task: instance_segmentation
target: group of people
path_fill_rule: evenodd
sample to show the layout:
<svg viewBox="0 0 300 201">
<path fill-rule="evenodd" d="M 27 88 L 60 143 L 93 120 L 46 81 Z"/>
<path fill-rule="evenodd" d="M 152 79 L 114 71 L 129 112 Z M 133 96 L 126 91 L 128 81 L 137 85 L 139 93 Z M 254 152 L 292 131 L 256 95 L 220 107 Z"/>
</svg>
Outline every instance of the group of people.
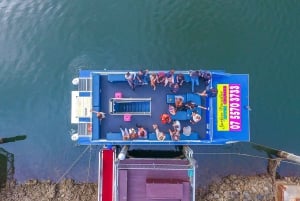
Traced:
<svg viewBox="0 0 300 201">
<path fill-rule="evenodd" d="M 140 70 L 137 72 L 129 72 L 125 73 L 125 78 L 127 81 L 132 90 L 135 90 L 136 86 L 141 86 L 149 83 L 149 82 L 154 91 L 160 83 L 162 85 L 165 87 L 170 87 L 170 89 L 173 93 L 177 93 L 180 87 L 181 86 L 182 86 L 185 81 L 185 77 L 183 73 L 174 74 L 176 70 L 172 69 L 167 72 L 161 71 L 156 73 L 156 72 L 151 73 L 150 74 L 148 69 L 144 70 Z M 190 70 L 189 74 L 191 81 L 192 88 L 192 92 L 194 92 L 195 86 L 199 86 L 199 81 L 201 78 L 204 82 L 206 86 L 208 86 L 210 82 L 211 78 L 211 73 L 207 71 L 197 70 Z"/>
<path fill-rule="evenodd" d="M 125 78 L 133 91 L 137 86 L 148 85 L 149 82 L 154 91 L 155 89 L 156 91 L 157 85 L 161 85 L 165 87 L 170 87 L 170 89 L 173 93 L 177 93 L 180 87 L 185 82 L 185 78 L 184 74 L 180 73 L 176 74 L 174 69 L 172 69 L 167 72 L 157 72 L 149 73 L 148 69 L 144 70 L 140 70 L 136 72 L 129 72 L 125 73 Z M 192 110 L 190 121 L 191 124 L 195 124 L 202 120 L 201 115 L 197 111 L 197 107 L 206 110 L 208 109 L 191 101 L 185 102 L 182 96 L 176 96 L 174 104 L 169 104 L 169 111 L 170 115 L 165 113 L 160 116 L 162 124 L 170 124 L 173 126 L 168 130 L 172 140 L 177 141 L 180 139 L 180 133 L 181 131 L 188 136 L 191 132 L 191 126 L 188 126 L 181 129 L 180 121 L 176 120 L 174 122 L 170 116 L 176 114 L 177 111 L 181 111 Z M 121 132 L 124 140 L 141 139 L 148 139 L 148 134 L 145 128 L 140 125 L 136 125 L 136 128 L 124 129 L 120 127 Z M 210 72 L 198 70 L 192 71 L 192 69 L 189 73 L 190 78 L 192 87 L 192 91 L 194 94 L 195 86 L 199 86 L 199 83 L 202 78 L 206 86 L 208 86 L 211 80 L 212 76 Z M 201 96 L 215 97 L 217 93 L 217 90 L 213 88 L 199 92 L 195 93 Z M 153 128 L 156 134 L 156 138 L 161 141 L 165 139 L 166 137 L 165 133 L 160 131 L 157 124 L 153 124 Z"/>
<path fill-rule="evenodd" d="M 122 134 L 123 140 L 127 140 L 140 139 L 147 139 L 148 137 L 148 133 L 146 129 L 141 125 L 136 124 L 136 128 L 138 129 L 132 128 L 134 127 L 127 129 L 128 128 L 122 129 L 124 128 L 120 127 L 120 130 Z"/>
<path fill-rule="evenodd" d="M 156 90 L 157 84 L 160 84 L 164 86 L 165 87 L 170 87 L 171 91 L 174 93 L 176 93 L 182 85 L 183 84 L 185 79 L 183 74 L 181 73 L 175 75 L 175 71 L 173 68 L 166 73 L 162 71 L 157 73 L 154 73 L 150 74 L 150 83 L 153 90 Z"/>
<path fill-rule="evenodd" d="M 207 110 L 207 108 L 203 106 L 197 104 L 191 101 L 184 103 L 183 98 L 184 97 L 178 96 L 179 97 L 175 97 L 175 105 L 169 104 L 168 109 L 170 114 L 175 116 L 178 111 L 183 111 L 192 110 L 192 112 L 190 122 L 193 124 L 198 123 L 201 119 L 201 115 L 197 112 L 197 108 L 201 108 L 202 109 Z"/>
<path fill-rule="evenodd" d="M 192 112 L 190 120 L 190 124 L 195 124 L 202 120 L 202 116 L 198 113 L 196 109 L 199 108 L 206 110 L 208 109 L 203 106 L 197 104 L 191 101 L 184 103 L 184 98 L 180 96 L 176 96 L 174 105 L 169 104 L 169 111 L 170 115 L 166 113 L 160 114 L 160 119 L 162 124 L 172 124 L 172 128 L 168 129 L 170 135 L 172 140 L 176 141 L 180 140 L 180 134 L 182 129 L 183 134 L 187 136 L 191 134 L 191 126 L 186 126 L 181 129 L 181 123 L 177 120 L 173 121 L 171 116 L 176 114 L 177 111 L 181 111 L 190 109 Z M 130 129 L 120 127 L 121 132 L 124 140 L 143 139 L 148 139 L 148 133 L 146 129 L 141 125 L 136 124 L 137 129 L 133 128 L 128 128 Z M 200 92 L 196 93 L 201 96 L 210 97 L 215 97 L 217 93 L 217 89 L 211 88 Z M 161 141 L 165 140 L 166 136 L 164 132 L 160 131 L 157 124 L 153 124 L 153 128 L 156 134 L 157 140 Z M 98 111 L 97 116 L 100 115 Z"/>
<path fill-rule="evenodd" d="M 181 124 L 180 121 L 176 120 L 174 121 L 172 122 L 172 121 L 168 123 L 172 123 L 172 126 L 173 127 L 168 129 L 169 133 L 170 136 L 173 141 L 178 141 L 180 140 L 181 132 L 182 131 L 184 135 L 189 136 L 191 133 L 191 126 L 188 126 L 181 128 Z M 164 132 L 160 131 L 157 124 L 153 124 L 153 129 L 154 129 L 156 134 L 157 140 L 162 141 L 166 138 L 166 136 Z"/>
<path fill-rule="evenodd" d="M 149 138 L 148 137 L 148 133 L 146 129 L 142 126 L 137 124 L 136 127 L 138 129 L 136 129 L 132 127 L 128 129 L 128 128 L 119 127 L 122 135 L 123 140 L 145 139 Z M 172 122 L 172 128 L 169 129 L 169 133 L 171 137 L 172 140 L 176 141 L 180 140 L 181 125 L 179 121 L 177 120 Z M 164 132 L 160 131 L 157 124 L 152 124 L 153 128 L 156 135 L 157 140 L 161 141 L 165 140 L 166 136 Z M 191 129 L 188 125 L 188 127 L 184 127 L 183 130 L 187 136 L 188 135 L 189 135 L 191 131 Z"/>
<path fill-rule="evenodd" d="M 202 79 L 203 79 L 203 80 L 205 84 L 205 86 L 208 86 L 211 80 L 212 75 L 211 74 L 210 72 L 206 71 L 198 70 L 194 71 L 190 70 L 192 71 L 189 71 L 190 78 L 191 78 L 192 91 L 193 93 L 195 89 L 195 85 L 198 86 L 199 86 L 199 80 Z"/>
<path fill-rule="evenodd" d="M 166 87 L 169 86 L 174 93 L 176 93 L 182 85 L 184 81 L 184 76 L 181 72 L 175 76 L 175 71 L 176 70 L 172 69 L 166 73 L 162 71 L 157 73 L 152 72 L 154 73 L 149 74 L 149 70 L 147 69 L 145 70 L 140 70 L 137 72 L 129 72 L 125 73 L 125 78 L 127 81 L 132 90 L 135 90 L 136 86 L 141 86 L 147 84 L 148 84 L 149 81 L 151 86 L 155 91 L 156 89 L 158 84 L 161 84 Z"/>
<path fill-rule="evenodd" d="M 136 86 L 148 85 L 148 69 L 145 70 L 140 70 L 137 72 L 129 72 L 125 73 L 125 78 L 127 81 L 132 90 L 135 90 Z"/>
<path fill-rule="evenodd" d="M 180 139 L 181 125 L 179 121 L 177 120 L 175 121 L 173 121 L 172 126 L 173 127 L 168 130 L 171 138 L 174 141 L 179 141 Z M 161 141 L 165 140 L 166 136 L 164 132 L 160 131 L 157 124 L 153 124 L 153 128 L 155 131 L 157 140 Z M 189 129 L 189 128 L 184 127 L 183 131 L 184 129 L 185 131 Z"/>
</svg>

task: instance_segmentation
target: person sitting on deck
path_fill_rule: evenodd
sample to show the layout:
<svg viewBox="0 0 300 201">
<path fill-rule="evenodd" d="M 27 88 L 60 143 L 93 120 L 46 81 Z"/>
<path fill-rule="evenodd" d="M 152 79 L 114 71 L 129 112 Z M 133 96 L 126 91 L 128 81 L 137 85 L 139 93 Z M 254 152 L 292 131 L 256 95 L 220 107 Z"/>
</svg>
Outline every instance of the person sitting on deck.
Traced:
<svg viewBox="0 0 300 201">
<path fill-rule="evenodd" d="M 133 73 L 128 72 L 125 74 L 125 78 L 127 81 L 132 90 L 135 90 L 135 82 L 134 84 L 135 80 L 134 82 L 135 78 L 135 74 Z"/>
<path fill-rule="evenodd" d="M 122 134 L 123 140 L 129 140 L 130 138 L 129 132 L 128 132 L 127 128 L 123 129 L 124 128 L 120 127 L 120 130 Z"/>
<path fill-rule="evenodd" d="M 213 88 L 209 88 L 211 89 L 205 90 L 204 91 L 200 93 L 198 92 L 197 94 L 201 96 L 210 97 L 216 97 L 218 91 L 216 90 L 218 89 Z"/>
<path fill-rule="evenodd" d="M 199 77 L 203 79 L 205 83 L 206 86 L 208 86 L 211 80 L 212 74 L 211 76 L 211 72 L 205 71 L 201 71 L 200 69 L 199 76 Z"/>
<path fill-rule="evenodd" d="M 177 111 L 180 111 L 185 109 L 183 102 L 184 102 L 184 97 L 180 96 L 175 96 L 175 107 Z"/>
<path fill-rule="evenodd" d="M 169 129 L 170 137 L 171 135 L 172 140 L 177 141 L 180 139 L 180 135 L 181 125 L 179 121 L 177 119 L 175 122 L 174 120 L 172 127 L 173 125 L 173 130 Z"/>
<path fill-rule="evenodd" d="M 183 127 L 183 134 L 186 136 L 190 136 L 191 134 L 191 126 L 185 126 L 187 127 Z"/>
<path fill-rule="evenodd" d="M 157 124 L 153 124 L 153 128 L 155 131 L 157 140 L 161 141 L 165 140 L 166 137 L 164 133 L 160 131 Z"/>
<path fill-rule="evenodd" d="M 175 70 L 173 69 L 172 69 L 167 73 L 165 75 L 165 81 L 164 86 L 166 87 L 169 83 L 169 87 L 170 86 L 175 83 L 174 78 L 174 74 Z"/>
<path fill-rule="evenodd" d="M 150 76 L 150 83 L 152 88 L 153 86 L 153 90 L 156 90 L 156 85 L 158 78 L 158 77 L 156 73 L 152 73 Z"/>
<path fill-rule="evenodd" d="M 171 115 L 175 115 L 176 113 L 176 109 L 173 105 L 169 105 L 168 108 L 169 112 Z"/>
<path fill-rule="evenodd" d="M 129 131 L 129 133 L 130 139 L 134 139 L 138 138 L 138 135 L 135 129 L 134 128 L 130 128 Z"/>
<path fill-rule="evenodd" d="M 100 112 L 92 110 L 90 111 L 93 113 L 95 113 L 97 117 L 100 121 L 105 118 L 105 113 L 104 112 Z"/>
<path fill-rule="evenodd" d="M 188 101 L 185 105 L 186 108 L 188 109 L 192 109 L 193 111 L 193 109 L 198 107 L 202 109 L 207 110 L 207 108 L 203 106 L 199 105 L 198 105 L 195 103 L 191 101 Z"/>
<path fill-rule="evenodd" d="M 161 120 L 162 125 L 163 124 L 167 124 L 171 123 L 172 120 L 169 114 L 164 114 L 166 113 L 163 114 L 160 116 Z"/>
<path fill-rule="evenodd" d="M 144 70 L 139 70 L 137 74 L 136 73 L 137 84 L 139 85 L 143 85 L 148 84 L 147 77 L 148 69 Z"/>
<path fill-rule="evenodd" d="M 165 72 L 158 72 L 157 77 L 158 75 L 157 82 L 158 83 L 165 83 L 165 81 L 166 77 Z"/>
<path fill-rule="evenodd" d="M 143 138 L 147 139 L 147 132 L 143 126 L 136 124 L 137 129 L 138 127 L 138 132 L 137 133 L 139 138 Z"/>
<path fill-rule="evenodd" d="M 190 121 L 192 124 L 196 124 L 197 123 L 202 119 L 200 114 L 199 114 L 195 111 L 193 111 L 191 117 Z"/>
<path fill-rule="evenodd" d="M 179 73 L 176 77 L 176 83 L 180 86 L 182 86 L 185 79 L 183 74 L 181 73 Z"/>
<path fill-rule="evenodd" d="M 178 92 L 179 88 L 179 84 L 177 83 L 173 83 L 169 86 L 171 87 L 171 92 L 176 93 Z"/>
</svg>

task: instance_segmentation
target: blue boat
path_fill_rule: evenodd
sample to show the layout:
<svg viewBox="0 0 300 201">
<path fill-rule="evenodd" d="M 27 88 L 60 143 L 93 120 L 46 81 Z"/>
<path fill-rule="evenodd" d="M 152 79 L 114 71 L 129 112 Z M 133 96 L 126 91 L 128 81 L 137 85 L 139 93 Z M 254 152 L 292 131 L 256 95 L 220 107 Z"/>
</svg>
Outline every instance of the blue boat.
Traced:
<svg viewBox="0 0 300 201">
<path fill-rule="evenodd" d="M 73 80 L 73 84 L 79 87 L 72 94 L 71 121 L 77 128 L 71 138 L 80 145 L 103 145 L 99 155 L 98 201 L 107 201 L 173 200 L 196 201 L 196 162 L 193 157 L 193 151 L 188 145 L 221 145 L 238 142 L 250 142 L 249 95 L 249 74 L 232 74 L 221 71 L 196 70 L 186 71 L 163 70 L 151 71 L 116 71 L 80 70 L 79 77 Z"/>
<path fill-rule="evenodd" d="M 77 79 L 78 87 L 77 91 L 72 91 L 72 103 L 71 122 L 77 126 L 77 133 L 72 137 L 81 145 L 191 145 L 211 145 L 215 144 L 220 145 L 235 142 L 250 141 L 249 110 L 249 74 L 231 74 L 220 71 L 203 71 L 211 74 L 209 83 L 200 77 L 198 87 L 196 82 L 192 93 L 192 80 L 189 71 L 176 71 L 173 76 L 174 80 L 178 74 L 183 74 L 185 80 L 176 93 L 172 92 L 170 87 L 159 83 L 155 91 L 150 85 L 149 74 L 163 72 L 166 74 L 170 71 L 149 71 L 144 82 L 140 85 L 136 84 L 135 90 L 132 90 L 125 78 L 126 71 L 109 71 L 81 70 Z M 194 124 L 190 123 L 194 109 L 182 109 L 176 112 L 175 115 L 170 114 L 170 105 L 174 104 L 177 97 L 183 98 L 183 103 L 192 102 L 199 106 L 207 107 L 207 110 L 197 107 L 195 111 L 201 115 L 201 122 Z M 185 136 L 181 130 L 179 141 L 173 141 L 168 130 L 173 126 L 170 124 L 163 124 L 161 120 L 161 114 L 166 114 L 170 115 L 171 119 L 180 121 L 181 128 L 191 126 L 191 133 Z M 122 133 L 120 128 L 133 128 L 137 129 L 136 124 L 141 125 L 147 130 L 147 137 L 130 140 L 123 140 Z M 157 124 L 160 131 L 165 134 L 165 140 L 158 140 L 156 134 L 153 124 Z M 214 88 L 217 92 L 213 97 L 200 95 L 204 90 L 208 91 Z M 99 120 L 96 112 L 101 112 L 105 113 L 105 119 Z"/>
</svg>

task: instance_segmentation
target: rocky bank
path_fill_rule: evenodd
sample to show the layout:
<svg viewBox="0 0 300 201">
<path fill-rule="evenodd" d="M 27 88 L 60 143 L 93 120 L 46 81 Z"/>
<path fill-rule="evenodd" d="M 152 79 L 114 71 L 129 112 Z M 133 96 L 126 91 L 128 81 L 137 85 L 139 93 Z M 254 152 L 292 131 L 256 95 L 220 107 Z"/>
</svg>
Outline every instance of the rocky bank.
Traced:
<svg viewBox="0 0 300 201">
<path fill-rule="evenodd" d="M 243 176 L 231 175 L 222 179 L 221 181 L 214 183 L 210 185 L 206 188 L 199 188 L 197 192 L 197 200 L 214 201 L 271 201 L 275 200 L 276 190 L 276 184 L 277 182 L 293 184 L 300 185 L 300 178 L 292 177 L 284 177 L 275 180 L 272 176 L 268 174 L 263 175 L 247 176 Z"/>
<path fill-rule="evenodd" d="M 57 184 L 47 181 L 30 180 L 22 184 L 18 184 L 14 182 L 9 183 L 6 187 L 1 190 L 0 195 L 0 200 L 3 201 L 78 201 L 97 201 L 97 183 L 78 183 L 71 179 L 67 179 Z M 196 200 L 213 201 L 253 201 L 257 200 L 262 201 L 271 201 L 275 200 L 275 191 L 276 191 L 274 178 L 268 174 L 263 175 L 245 176 L 230 175 L 212 184 L 205 188 L 201 188 L 197 189 Z M 275 181 L 284 181 L 286 182 L 300 185 L 300 178 L 283 178 Z"/>
<path fill-rule="evenodd" d="M 97 201 L 97 183 L 78 183 L 71 179 L 67 179 L 57 184 L 53 183 L 48 180 L 46 181 L 30 180 L 22 184 L 18 184 L 14 182 L 10 182 L 6 187 L 1 190 L 0 195 L 0 200 L 3 201 Z"/>
</svg>

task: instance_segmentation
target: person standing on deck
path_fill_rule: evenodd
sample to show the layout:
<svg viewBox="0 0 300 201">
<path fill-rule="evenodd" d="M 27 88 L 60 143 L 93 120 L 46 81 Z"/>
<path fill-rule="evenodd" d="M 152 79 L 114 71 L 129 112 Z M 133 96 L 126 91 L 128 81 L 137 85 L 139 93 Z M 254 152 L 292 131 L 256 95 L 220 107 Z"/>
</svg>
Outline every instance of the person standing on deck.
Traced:
<svg viewBox="0 0 300 201">
<path fill-rule="evenodd" d="M 100 112 L 92 110 L 91 112 L 96 114 L 98 119 L 101 121 L 101 120 L 105 118 L 105 113 L 104 112 Z"/>
<path fill-rule="evenodd" d="M 194 85 L 199 86 L 199 71 L 191 71 L 193 70 L 189 71 L 189 73 L 191 80 L 192 88 L 192 92 L 194 92 L 194 87 L 196 86 Z"/>
</svg>

